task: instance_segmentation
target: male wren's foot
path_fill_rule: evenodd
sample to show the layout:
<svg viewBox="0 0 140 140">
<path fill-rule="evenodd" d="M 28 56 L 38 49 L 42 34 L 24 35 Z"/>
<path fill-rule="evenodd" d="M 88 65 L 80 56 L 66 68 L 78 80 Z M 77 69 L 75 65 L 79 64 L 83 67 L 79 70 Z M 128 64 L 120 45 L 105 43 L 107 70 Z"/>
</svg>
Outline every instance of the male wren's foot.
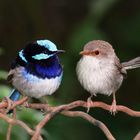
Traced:
<svg viewBox="0 0 140 140">
<path fill-rule="evenodd" d="M 90 96 L 87 100 L 87 114 L 90 110 L 90 107 L 92 107 L 93 103 L 92 99 L 91 101 L 92 96 Z"/>
<path fill-rule="evenodd" d="M 8 104 L 6 110 L 7 114 L 10 110 L 10 109 L 12 106 L 14 102 L 8 97 L 4 97 L 4 99 L 7 103 Z"/>
<path fill-rule="evenodd" d="M 117 114 L 117 109 L 116 100 L 113 100 L 112 104 L 110 108 L 111 115 L 112 113 L 115 117 L 116 112 Z"/>
</svg>

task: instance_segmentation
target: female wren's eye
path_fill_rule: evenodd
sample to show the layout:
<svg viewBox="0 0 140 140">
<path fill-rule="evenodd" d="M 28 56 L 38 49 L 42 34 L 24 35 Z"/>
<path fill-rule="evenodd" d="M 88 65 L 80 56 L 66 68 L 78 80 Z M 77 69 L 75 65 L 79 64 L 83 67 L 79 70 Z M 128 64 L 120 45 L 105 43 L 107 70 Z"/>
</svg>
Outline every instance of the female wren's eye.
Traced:
<svg viewBox="0 0 140 140">
<path fill-rule="evenodd" d="M 93 53 L 95 53 L 95 55 L 99 55 L 99 51 L 97 50 Z"/>
</svg>

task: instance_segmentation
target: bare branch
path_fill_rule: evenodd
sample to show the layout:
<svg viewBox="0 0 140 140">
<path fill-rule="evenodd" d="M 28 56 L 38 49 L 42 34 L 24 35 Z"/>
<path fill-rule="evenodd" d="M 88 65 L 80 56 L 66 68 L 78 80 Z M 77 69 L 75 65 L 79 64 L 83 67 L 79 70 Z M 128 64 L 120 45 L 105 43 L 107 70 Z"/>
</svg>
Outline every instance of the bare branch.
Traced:
<svg viewBox="0 0 140 140">
<path fill-rule="evenodd" d="M 138 133 L 133 140 L 140 140 L 140 130 Z"/>
<path fill-rule="evenodd" d="M 8 123 L 12 125 L 18 125 L 25 129 L 26 130 L 28 134 L 32 136 L 34 133 L 34 131 L 28 126 L 23 122 L 19 120 L 17 120 L 10 118 L 5 115 L 1 113 L 0 114 L 0 118 L 4 120 Z M 43 140 L 41 136 L 39 136 L 39 140 Z"/>
<path fill-rule="evenodd" d="M 125 106 L 121 105 L 117 105 L 117 109 L 118 113 L 119 111 L 127 114 L 133 117 L 140 117 L 140 111 L 135 111 Z M 63 105 L 62 105 L 64 108 L 64 110 L 70 110 L 77 107 L 81 107 L 79 106 L 87 108 L 87 102 L 83 101 L 78 100 L 80 101 L 75 101 L 69 104 Z M 29 105 L 24 107 L 28 107 L 34 109 L 42 109 L 48 111 L 48 112 L 53 110 L 53 109 L 58 107 L 59 106 L 55 107 L 51 107 L 47 104 L 39 104 L 34 103 L 30 104 L 27 104 Z M 105 110 L 110 111 L 110 108 L 111 106 L 105 103 L 101 102 L 93 102 L 93 106 L 92 104 L 91 108 L 100 108 Z M 60 104 L 59 108 L 61 106 Z"/>
<path fill-rule="evenodd" d="M 7 132 L 7 135 L 6 140 L 11 140 L 11 134 L 12 128 L 12 124 L 9 124 Z"/>
<path fill-rule="evenodd" d="M 40 123 L 36 126 L 35 132 L 31 140 L 38 140 L 38 136 L 40 135 L 41 128 L 42 129 L 47 122 L 51 119 L 58 113 L 62 111 L 65 107 L 65 105 L 61 105 L 61 106 L 56 107 L 43 118 L 45 119 L 42 119 Z"/>
<path fill-rule="evenodd" d="M 77 107 L 82 107 L 87 108 L 87 102 L 83 101 L 75 101 L 71 103 L 53 107 L 48 105 L 49 104 L 31 103 L 25 104 L 26 101 L 27 103 L 28 97 L 25 97 L 20 100 L 15 102 L 9 107 L 9 106 L 8 102 L 4 101 L 1 103 L 0 104 L 0 118 L 1 118 L 7 122 L 9 123 L 9 128 L 7 134 L 7 140 L 10 140 L 12 125 L 19 125 L 24 128 L 27 132 L 28 134 L 32 136 L 32 140 L 42 140 L 42 138 L 40 134 L 41 133 L 41 129 L 46 125 L 49 120 L 53 118 L 56 114 L 60 113 L 66 116 L 73 117 L 79 117 L 83 118 L 101 129 L 108 139 L 109 140 L 115 140 L 115 139 L 109 130 L 105 125 L 105 124 L 100 121 L 97 120 L 88 114 L 81 111 L 68 111 Z M 20 105 L 28 108 L 37 109 L 43 110 L 49 113 L 38 123 L 38 124 L 35 129 L 35 131 L 33 130 L 29 127 L 23 122 L 14 118 L 12 118 L 12 119 L 3 114 L 5 108 L 14 109 Z M 117 105 L 117 111 L 123 112 L 131 116 L 136 117 L 140 117 L 140 111 L 135 111 L 125 106 L 119 105 Z M 105 103 L 96 101 L 95 103 L 94 101 L 91 107 L 92 108 L 100 108 L 105 110 L 110 111 L 111 106 Z M 136 138 L 135 140 L 137 140 Z"/>
<path fill-rule="evenodd" d="M 13 103 L 13 104 L 10 108 L 10 109 L 14 109 L 16 106 L 21 105 L 28 100 L 28 97 L 26 96 L 21 99 Z M 4 101 L 3 100 L 0 104 L 0 109 L 4 109 L 4 108 L 8 107 L 8 102 Z"/>
<path fill-rule="evenodd" d="M 88 114 L 80 111 L 64 111 L 60 113 L 66 116 L 73 117 L 80 117 L 88 121 L 94 125 L 100 128 L 106 136 L 108 139 L 109 140 L 115 140 L 115 139 L 109 130 L 106 126 L 105 124 L 98 120 L 97 120 Z"/>
<path fill-rule="evenodd" d="M 11 136 L 12 126 L 14 125 L 10 124 L 9 124 L 7 133 L 7 137 L 6 140 L 11 140 Z M 12 118 L 15 119 L 16 119 L 16 108 L 14 108 L 13 111 Z"/>
</svg>

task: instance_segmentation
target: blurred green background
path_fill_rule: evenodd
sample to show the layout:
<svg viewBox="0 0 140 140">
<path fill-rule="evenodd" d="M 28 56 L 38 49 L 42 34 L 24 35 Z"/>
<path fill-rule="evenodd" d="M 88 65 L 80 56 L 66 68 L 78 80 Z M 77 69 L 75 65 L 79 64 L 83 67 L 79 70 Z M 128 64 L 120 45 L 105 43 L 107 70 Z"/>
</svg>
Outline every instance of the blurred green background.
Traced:
<svg viewBox="0 0 140 140">
<path fill-rule="evenodd" d="M 27 42 L 45 38 L 49 39 L 55 42 L 59 49 L 65 49 L 66 53 L 60 57 L 64 67 L 64 76 L 61 87 L 58 90 L 51 101 L 53 105 L 68 103 L 77 100 L 86 100 L 89 95 L 80 85 L 77 79 L 75 71 L 76 64 L 80 57 L 78 52 L 82 50 L 84 44 L 91 40 L 100 39 L 105 40 L 111 43 L 115 49 L 117 54 L 121 61 L 125 61 L 140 55 L 140 0 L 62 0 L 16 0 L 12 1 L 6 0 L 1 0 L 0 3 L 0 99 L 9 94 L 11 87 L 5 80 L 11 62 L 15 57 L 17 53 Z M 44 138 L 46 140 L 105 140 L 106 138 L 99 128 L 92 125 L 86 121 L 80 118 L 71 118 L 58 115 L 49 122 L 43 130 Z M 111 116 L 109 112 L 99 109 L 91 109 L 89 114 L 102 121 L 106 124 L 117 140 L 132 140 L 138 131 L 140 131 L 140 118 L 134 118 L 122 113 L 117 113 L 115 117 Z M 140 69 L 128 71 L 128 76 L 120 90 L 117 93 L 117 104 L 125 105 L 136 110 L 140 110 Z M 33 111 L 29 109 L 23 109 L 23 111 L 18 111 L 18 118 L 22 120 L 34 128 L 38 121 L 43 118 L 41 111 Z M 28 135 L 24 130 L 17 126 L 14 126 L 12 133 L 12 140 L 27 140 L 31 138 Z M 6 138 L 7 124 L 3 121 L 0 120 L 0 139 L 3 140 Z M 92 100 L 99 100 L 111 104 L 112 100 L 112 97 L 102 96 L 104 95 L 99 95 Z M 78 110 L 86 111 L 86 110 L 78 107 Z"/>
</svg>

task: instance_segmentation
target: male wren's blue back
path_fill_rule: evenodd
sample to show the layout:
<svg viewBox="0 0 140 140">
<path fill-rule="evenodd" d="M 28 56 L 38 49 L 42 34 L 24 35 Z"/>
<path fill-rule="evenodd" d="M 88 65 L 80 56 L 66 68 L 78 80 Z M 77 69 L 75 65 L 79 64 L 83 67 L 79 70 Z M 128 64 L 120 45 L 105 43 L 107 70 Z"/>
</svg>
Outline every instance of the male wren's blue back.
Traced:
<svg viewBox="0 0 140 140">
<path fill-rule="evenodd" d="M 77 72 L 78 78 L 80 82 L 83 86 L 91 95 L 88 99 L 88 112 L 92 103 L 91 98 L 92 96 L 97 94 L 98 93 L 106 95 L 110 95 L 113 94 L 113 100 L 112 105 L 110 111 L 115 114 L 116 110 L 116 103 L 115 94 L 117 90 L 118 90 L 122 83 L 125 75 L 127 74 L 127 70 L 136 68 L 140 67 L 140 57 L 138 57 L 127 62 L 122 63 L 121 64 L 119 59 L 116 55 L 114 50 L 111 45 L 108 42 L 100 40 L 94 40 L 86 44 L 83 50 L 83 51 L 79 53 L 83 56 L 80 60 L 77 65 Z"/>
<path fill-rule="evenodd" d="M 48 40 L 37 40 L 37 41 L 27 44 L 24 49 L 19 52 L 15 60 L 12 62 L 11 69 L 9 72 L 7 79 L 10 83 L 11 82 L 15 89 L 11 92 L 10 99 L 14 101 L 18 100 L 20 96 L 20 94 L 26 95 L 30 97 L 39 98 L 46 95 L 51 95 L 57 90 L 60 85 L 62 79 L 63 71 L 63 70 L 58 57 L 58 54 L 64 52 L 63 50 L 58 50 L 55 44 L 52 42 Z"/>
</svg>

